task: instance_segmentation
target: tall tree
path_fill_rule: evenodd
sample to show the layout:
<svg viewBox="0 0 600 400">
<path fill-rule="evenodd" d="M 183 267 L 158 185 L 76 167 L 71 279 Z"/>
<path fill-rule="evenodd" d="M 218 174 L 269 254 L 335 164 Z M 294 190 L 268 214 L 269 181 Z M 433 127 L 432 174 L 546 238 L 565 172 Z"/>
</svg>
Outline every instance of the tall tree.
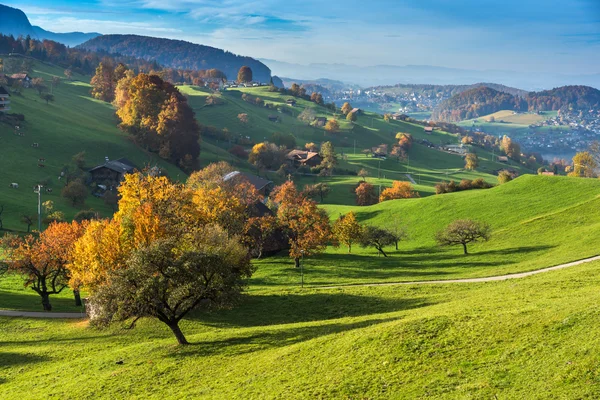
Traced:
<svg viewBox="0 0 600 400">
<path fill-rule="evenodd" d="M 40 295 L 44 311 L 51 311 L 52 307 L 49 296 L 61 293 L 68 285 L 70 273 L 68 267 L 72 260 L 74 244 L 83 234 L 86 224 L 80 224 L 76 222 L 70 223 L 53 223 L 37 237 L 30 235 L 24 237 L 10 236 L 5 236 L 0 242 L 5 254 L 5 261 L 8 265 L 8 270 L 25 278 L 25 285 Z"/>
<path fill-rule="evenodd" d="M 273 198 L 278 207 L 277 212 L 278 223 L 285 231 L 289 240 L 290 247 L 289 254 L 294 260 L 296 268 L 300 266 L 300 258 L 303 256 L 309 256 L 323 251 L 326 247 L 331 234 L 331 229 L 329 223 L 329 219 L 324 211 L 318 208 L 315 202 L 299 194 L 293 182 L 288 181 L 274 190 Z"/>
<path fill-rule="evenodd" d="M 253 74 L 251 68 L 247 66 L 243 66 L 239 69 L 237 77 L 238 82 L 247 83 L 247 82 L 251 82 L 253 79 Z"/>
<path fill-rule="evenodd" d="M 101 62 L 96 69 L 95 75 L 92 78 L 90 83 L 92 87 L 91 93 L 94 98 L 108 102 L 113 102 L 115 95 L 115 89 L 116 85 L 113 65 L 105 62 Z"/>
<path fill-rule="evenodd" d="M 473 153 L 468 153 L 465 158 L 465 169 L 470 170 L 475 170 L 479 165 L 479 160 L 477 154 Z"/>
<path fill-rule="evenodd" d="M 596 177 L 596 170 L 598 166 L 595 159 L 590 152 L 586 151 L 576 153 L 572 160 L 573 164 L 573 170 L 569 174 L 569 176 L 582 177 Z"/>
<path fill-rule="evenodd" d="M 371 184 L 365 181 L 359 183 L 359 184 L 355 190 L 356 198 L 357 205 L 362 206 L 366 206 L 376 204 L 378 200 L 377 194 L 375 192 L 375 187 Z"/>
<path fill-rule="evenodd" d="M 342 105 L 341 110 L 341 112 L 345 115 L 346 115 L 354 108 L 349 104 L 351 103 L 346 102 Z"/>
<path fill-rule="evenodd" d="M 332 230 L 334 237 L 340 242 L 346 245 L 348 249 L 348 253 L 351 253 L 352 244 L 360 240 L 363 234 L 363 228 L 358 222 L 354 213 L 350 211 L 347 215 L 342 215 L 334 222 Z"/>
<path fill-rule="evenodd" d="M 340 126 L 337 120 L 335 119 L 329 119 L 325 125 L 324 129 L 328 132 L 332 133 L 336 133 L 340 130 Z"/>
</svg>

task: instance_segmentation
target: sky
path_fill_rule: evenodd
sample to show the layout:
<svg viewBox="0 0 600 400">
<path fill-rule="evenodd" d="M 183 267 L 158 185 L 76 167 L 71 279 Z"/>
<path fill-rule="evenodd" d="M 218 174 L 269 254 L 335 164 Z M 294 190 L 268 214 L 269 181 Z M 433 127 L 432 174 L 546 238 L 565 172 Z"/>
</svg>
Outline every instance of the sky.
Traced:
<svg viewBox="0 0 600 400">
<path fill-rule="evenodd" d="M 72 32 L 128 33 L 184 40 L 225 49 L 237 54 L 301 64 L 318 63 L 368 65 L 431 65 L 465 69 L 574 74 L 600 74 L 600 0 L 510 0 L 500 1 L 478 0 L 327 0 L 50 0 L 0 0 L 4 4 L 24 10 L 33 24 L 54 32 Z"/>
</svg>

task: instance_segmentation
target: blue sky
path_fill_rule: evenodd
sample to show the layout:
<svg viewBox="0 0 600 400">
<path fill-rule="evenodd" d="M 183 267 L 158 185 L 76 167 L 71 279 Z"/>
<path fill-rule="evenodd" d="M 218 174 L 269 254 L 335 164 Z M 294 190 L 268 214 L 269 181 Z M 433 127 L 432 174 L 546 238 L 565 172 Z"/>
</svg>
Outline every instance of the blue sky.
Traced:
<svg viewBox="0 0 600 400">
<path fill-rule="evenodd" d="M 296 63 L 340 63 L 360 65 L 431 65 L 480 70 L 511 70 L 525 72 L 535 71 L 570 74 L 600 74 L 600 0 L 512 0 L 500 1 L 478 0 L 369 0 L 328 0 L 52 0 L 4 0 L 4 4 L 22 9 L 34 24 L 55 32 L 81 31 L 106 33 L 127 33 L 181 39 L 226 49 L 235 53 Z"/>
</svg>

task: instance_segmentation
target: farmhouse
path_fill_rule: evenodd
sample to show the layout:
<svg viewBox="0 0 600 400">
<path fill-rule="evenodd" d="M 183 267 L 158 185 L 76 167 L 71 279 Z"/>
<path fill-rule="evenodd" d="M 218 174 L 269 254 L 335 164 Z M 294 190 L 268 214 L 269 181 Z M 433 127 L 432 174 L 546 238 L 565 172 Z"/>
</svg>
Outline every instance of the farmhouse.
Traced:
<svg viewBox="0 0 600 400">
<path fill-rule="evenodd" d="M 286 158 L 296 167 L 302 166 L 315 167 L 321 164 L 322 160 L 321 156 L 317 152 L 313 152 L 301 150 L 293 150 L 287 154 Z"/>
<path fill-rule="evenodd" d="M 427 127 L 424 127 L 424 131 L 425 133 L 430 134 L 434 131 L 434 127 L 429 126 L 425 126 Z"/>
<path fill-rule="evenodd" d="M 374 147 L 372 147 L 372 151 L 373 157 L 377 157 L 381 158 L 382 157 L 386 157 L 388 154 L 388 145 L 386 144 L 381 144 L 381 145 Z"/>
<path fill-rule="evenodd" d="M 392 119 L 397 121 L 400 120 L 406 120 L 408 117 L 408 115 L 404 114 L 399 114 L 397 113 L 392 115 Z"/>
<path fill-rule="evenodd" d="M 22 86 L 25 88 L 29 88 L 31 85 L 31 79 L 28 74 L 24 73 L 17 73 L 19 74 L 14 74 L 10 76 L 11 81 L 16 81 L 14 80 L 20 81 L 22 82 Z"/>
<path fill-rule="evenodd" d="M 137 168 L 132 162 L 125 158 L 120 158 L 120 159 L 107 161 L 103 164 L 97 166 L 89 170 L 93 182 L 100 184 L 106 183 L 111 184 L 117 184 L 123 180 L 125 175 L 134 172 Z"/>
<path fill-rule="evenodd" d="M 448 145 L 444 148 L 449 152 L 454 153 L 461 155 L 466 155 L 468 151 L 467 152 L 467 148 L 466 148 L 461 145 Z"/>
<path fill-rule="evenodd" d="M 294 99 L 290 99 L 286 100 L 286 103 L 291 106 L 295 106 L 296 104 L 296 100 Z"/>
<path fill-rule="evenodd" d="M 8 92 L 4 87 L 0 86 L 0 112 L 6 112 L 10 110 L 10 96 Z"/>
<path fill-rule="evenodd" d="M 277 122 L 279 121 L 279 117 L 275 115 L 269 115 L 268 117 L 269 121 L 273 122 Z"/>
<path fill-rule="evenodd" d="M 356 115 L 357 116 L 362 115 L 363 112 L 362 111 L 360 108 L 354 108 L 349 112 L 351 113 L 355 113 Z"/>
<path fill-rule="evenodd" d="M 322 127 L 326 125 L 327 121 L 327 118 L 325 117 L 316 117 L 314 121 L 314 126 L 318 127 Z"/>
<path fill-rule="evenodd" d="M 506 156 L 498 156 L 497 159 L 498 162 L 507 163 L 508 163 L 508 157 Z"/>
<path fill-rule="evenodd" d="M 227 182 L 230 181 L 245 180 L 249 182 L 260 194 L 264 196 L 268 196 L 273 186 L 273 182 L 254 175 L 238 171 L 234 171 L 223 176 L 223 181 Z"/>
</svg>

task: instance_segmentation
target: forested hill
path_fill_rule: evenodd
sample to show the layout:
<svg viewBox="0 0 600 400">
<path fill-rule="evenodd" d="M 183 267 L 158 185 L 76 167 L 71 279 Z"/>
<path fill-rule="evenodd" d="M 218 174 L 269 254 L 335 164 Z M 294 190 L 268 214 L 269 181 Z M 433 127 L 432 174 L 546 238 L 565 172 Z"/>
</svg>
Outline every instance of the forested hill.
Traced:
<svg viewBox="0 0 600 400">
<path fill-rule="evenodd" d="M 79 47 L 93 51 L 102 51 L 114 54 L 121 54 L 149 60 L 154 60 L 164 66 L 178 69 L 195 70 L 217 69 L 223 71 L 229 79 L 233 80 L 237 78 L 238 69 L 245 65 L 252 69 L 254 80 L 267 83 L 271 80 L 271 70 L 264 64 L 250 57 L 241 56 L 219 49 L 207 46 L 195 44 L 184 41 L 133 35 L 103 35 L 83 43 Z"/>
<path fill-rule="evenodd" d="M 431 118 L 437 121 L 455 122 L 467 119 L 475 118 L 502 110 L 519 110 L 526 106 L 524 100 L 520 97 L 498 91 L 488 87 L 481 86 L 455 95 L 441 103 L 434 111 Z"/>
<path fill-rule="evenodd" d="M 565 86 L 554 89 L 538 92 L 531 92 L 528 97 L 529 110 L 536 110 L 545 111 L 562 109 L 565 110 L 587 110 L 592 109 L 596 110 L 600 109 L 600 90 L 587 86 Z"/>
<path fill-rule="evenodd" d="M 475 89 L 479 87 L 487 87 L 503 93 L 508 93 L 514 96 L 526 96 L 528 92 L 524 90 L 495 83 L 478 83 L 467 85 L 443 85 L 421 84 L 409 84 L 402 83 L 391 86 L 377 86 L 365 89 L 366 90 L 374 90 L 378 92 L 383 92 L 391 94 L 409 94 L 414 93 L 418 95 L 445 97 L 450 97 L 459 94 L 468 90 Z"/>
<path fill-rule="evenodd" d="M 529 93 L 525 96 L 514 96 L 508 93 L 503 93 L 488 87 L 480 87 L 457 94 L 442 102 L 433 112 L 432 119 L 438 121 L 453 122 L 480 117 L 502 110 L 531 111 L 578 110 L 600 109 L 600 91 L 594 88 L 586 86 L 565 86 L 551 90 Z"/>
</svg>

